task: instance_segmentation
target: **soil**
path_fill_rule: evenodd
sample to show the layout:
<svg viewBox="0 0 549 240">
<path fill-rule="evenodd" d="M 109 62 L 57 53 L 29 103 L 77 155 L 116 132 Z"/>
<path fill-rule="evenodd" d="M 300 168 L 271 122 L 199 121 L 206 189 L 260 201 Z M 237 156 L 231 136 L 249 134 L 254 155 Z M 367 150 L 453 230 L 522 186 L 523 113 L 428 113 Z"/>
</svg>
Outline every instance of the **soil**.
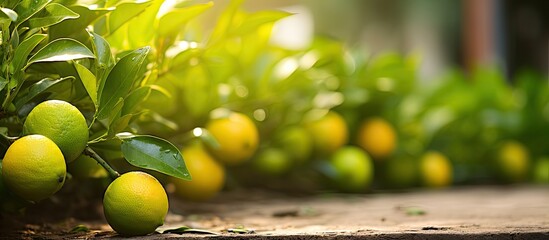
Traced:
<svg viewBox="0 0 549 240">
<path fill-rule="evenodd" d="M 164 226 L 157 230 L 160 232 L 185 226 L 189 228 L 177 234 L 173 233 L 155 234 L 136 238 L 140 239 L 203 238 L 224 239 L 242 238 L 265 239 L 359 239 L 549 239 L 549 186 L 484 186 L 482 187 L 466 187 L 438 190 L 415 190 L 410 192 L 361 194 L 362 195 L 326 193 L 316 194 L 312 196 L 290 196 L 278 193 L 258 191 L 236 191 L 224 193 L 208 203 L 194 203 L 181 201 L 170 196 L 171 207 Z M 27 239 L 106 238 L 120 238 L 110 228 L 102 217 L 100 204 L 93 204 L 78 214 L 76 210 L 71 210 L 55 199 L 28 208 L 25 215 L 1 215 L 0 237 L 8 239 L 20 238 Z M 71 232 L 77 225 L 84 225 L 88 230 Z"/>
</svg>

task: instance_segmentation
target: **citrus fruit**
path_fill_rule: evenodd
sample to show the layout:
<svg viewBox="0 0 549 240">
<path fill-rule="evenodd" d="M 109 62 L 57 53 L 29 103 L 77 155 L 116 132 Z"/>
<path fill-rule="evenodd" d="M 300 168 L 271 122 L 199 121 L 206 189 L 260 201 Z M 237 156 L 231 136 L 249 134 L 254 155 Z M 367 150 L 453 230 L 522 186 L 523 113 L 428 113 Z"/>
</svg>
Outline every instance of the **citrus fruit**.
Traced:
<svg viewBox="0 0 549 240">
<path fill-rule="evenodd" d="M 529 169 L 529 154 L 526 148 L 520 143 L 516 141 L 510 140 L 503 142 L 500 146 L 496 156 L 496 168 L 500 177 L 502 181 L 509 182 L 517 182 L 525 179 Z"/>
<path fill-rule="evenodd" d="M 86 155 L 82 154 L 74 161 L 68 164 L 67 167 L 68 172 L 74 177 L 78 179 L 95 178 L 100 178 L 107 177 L 108 175 L 107 171 L 99 164 L 92 158 Z"/>
<path fill-rule="evenodd" d="M 450 185 L 452 182 L 452 168 L 451 163 L 448 158 L 442 154 L 435 151 L 431 151 L 424 154 L 421 159 L 420 166 L 420 173 L 422 180 L 423 185 L 429 187 L 444 187 Z"/>
<path fill-rule="evenodd" d="M 66 175 L 66 167 L 64 158 L 60 150 L 54 142 L 44 136 L 38 135 L 28 135 L 17 140 L 8 148 L 2 162 L 2 176 L 5 184 L 10 190 L 23 199 L 36 202 L 49 197 L 59 190 L 63 186 Z"/>
<path fill-rule="evenodd" d="M 347 142 L 348 138 L 348 131 L 346 123 L 342 116 L 335 112 L 329 111 L 328 113 L 319 118 L 313 120 L 306 123 L 306 128 L 310 135 L 313 142 L 314 149 L 321 154 L 330 154 L 334 152 L 341 147 Z"/>
<path fill-rule="evenodd" d="M 113 181 L 108 187 L 104 195 L 103 203 L 105 216 L 110 226 L 119 234 L 125 236 L 132 236 L 145 235 L 153 232 L 164 223 L 164 219 L 168 211 L 168 197 L 163 187 L 157 179 L 150 175 L 144 172 L 134 171 L 122 175 Z"/>
<path fill-rule="evenodd" d="M 219 144 L 219 148 L 210 148 L 213 155 L 222 162 L 228 165 L 237 165 L 249 159 L 255 152 L 259 143 L 259 137 L 258 130 L 254 123 L 250 118 L 243 114 L 234 112 L 230 112 L 228 116 L 211 120 L 207 125 L 206 129 L 215 137 Z"/>
<path fill-rule="evenodd" d="M 374 171 L 372 161 L 368 155 L 360 148 L 351 146 L 347 146 L 338 150 L 332 155 L 330 163 L 332 164 L 337 173 L 336 180 L 340 188 L 345 191 L 358 192 L 366 190 L 372 183 Z"/>
<path fill-rule="evenodd" d="M 207 151 L 199 144 L 195 144 L 181 150 L 188 170 L 192 177 L 191 181 L 181 179 L 172 177 L 170 180 L 175 186 L 175 192 L 176 196 L 193 201 L 203 201 L 213 197 L 223 188 L 225 179 L 225 170 L 222 165 L 215 161 Z"/>
<path fill-rule="evenodd" d="M 363 121 L 358 131 L 357 140 L 357 144 L 364 149 L 375 159 L 382 159 L 386 158 L 391 155 L 395 148 L 396 144 L 396 134 L 394 129 L 390 123 L 385 120 L 381 118 L 376 117 Z"/>
<path fill-rule="evenodd" d="M 534 172 L 533 173 L 533 180 L 537 183 L 549 183 L 549 158 L 545 157 L 544 158 L 540 158 L 535 164 L 533 168 Z"/>
<path fill-rule="evenodd" d="M 23 130 L 23 135 L 34 134 L 38 134 L 46 136 L 54 142 L 61 150 L 65 158 L 66 162 L 71 162 L 77 158 L 82 152 L 86 146 L 88 140 L 89 134 L 86 120 L 79 110 L 68 102 L 57 100 L 49 100 L 39 104 L 31 110 L 24 123 Z"/>
<path fill-rule="evenodd" d="M 287 153 L 279 149 L 273 148 L 269 148 L 260 152 L 254 160 L 254 167 L 260 171 L 272 175 L 280 175 L 287 172 L 291 168 L 292 162 Z"/>
<path fill-rule="evenodd" d="M 275 141 L 277 146 L 288 154 L 291 159 L 297 162 L 304 162 L 309 159 L 313 149 L 313 144 L 312 139 L 308 132 L 304 128 L 297 126 L 293 126 L 283 130 L 275 137 Z"/>
</svg>

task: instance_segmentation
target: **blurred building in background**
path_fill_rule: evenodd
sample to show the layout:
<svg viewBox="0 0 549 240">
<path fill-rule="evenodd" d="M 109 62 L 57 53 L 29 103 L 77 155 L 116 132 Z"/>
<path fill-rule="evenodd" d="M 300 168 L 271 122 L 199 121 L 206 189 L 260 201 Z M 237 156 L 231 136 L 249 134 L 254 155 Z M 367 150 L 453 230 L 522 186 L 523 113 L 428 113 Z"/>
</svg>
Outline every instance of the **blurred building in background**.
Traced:
<svg viewBox="0 0 549 240">
<path fill-rule="evenodd" d="M 274 41 L 292 47 L 298 47 L 306 44 L 312 38 L 312 34 L 323 35 L 343 40 L 353 47 L 359 46 L 369 53 L 374 54 L 391 51 L 407 54 L 416 53 L 422 55 L 422 65 L 420 69 L 420 79 L 431 79 L 437 77 L 449 68 L 460 67 L 470 70 L 477 66 L 497 66 L 510 76 L 525 68 L 549 75 L 549 1 L 539 0 L 451 0 L 444 1 L 418 0 L 399 1 L 395 0 L 284 0 L 282 1 L 248 1 L 245 6 L 251 10 L 271 8 L 280 8 L 297 14 L 280 23 L 275 33 Z"/>
</svg>

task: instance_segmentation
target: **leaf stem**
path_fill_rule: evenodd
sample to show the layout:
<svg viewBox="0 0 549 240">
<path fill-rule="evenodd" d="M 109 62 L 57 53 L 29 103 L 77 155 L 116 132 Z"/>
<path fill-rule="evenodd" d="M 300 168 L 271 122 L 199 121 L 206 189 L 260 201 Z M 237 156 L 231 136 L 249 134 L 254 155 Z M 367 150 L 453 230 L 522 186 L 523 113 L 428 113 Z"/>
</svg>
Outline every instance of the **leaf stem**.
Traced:
<svg viewBox="0 0 549 240">
<path fill-rule="evenodd" d="M 87 146 L 84 151 L 84 154 L 96 160 L 102 167 L 106 169 L 110 176 L 113 180 L 120 176 L 120 174 L 115 170 L 104 160 L 91 148 L 88 146 Z"/>
</svg>

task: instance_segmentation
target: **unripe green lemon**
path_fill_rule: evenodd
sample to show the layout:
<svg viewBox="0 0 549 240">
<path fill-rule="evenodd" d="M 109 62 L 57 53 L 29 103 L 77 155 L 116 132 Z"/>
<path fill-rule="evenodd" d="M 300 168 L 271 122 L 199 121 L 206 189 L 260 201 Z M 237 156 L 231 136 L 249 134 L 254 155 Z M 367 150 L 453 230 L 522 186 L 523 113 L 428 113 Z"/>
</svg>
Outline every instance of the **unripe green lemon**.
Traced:
<svg viewBox="0 0 549 240">
<path fill-rule="evenodd" d="M 346 146 L 336 151 L 331 158 L 330 162 L 333 166 L 337 173 L 336 178 L 339 188 L 345 191 L 360 192 L 368 189 L 373 180 L 374 172 L 373 164 L 371 158 L 360 148 L 352 146 Z"/>
<path fill-rule="evenodd" d="M 86 146 L 88 140 L 89 134 L 86 120 L 80 111 L 74 106 L 67 102 L 59 100 L 49 100 L 39 104 L 30 112 L 25 121 L 23 128 L 23 135 L 34 134 L 39 134 L 47 137 L 53 141 L 57 145 L 64 155 L 66 162 L 71 162 L 77 158 L 83 151 Z"/>
</svg>

